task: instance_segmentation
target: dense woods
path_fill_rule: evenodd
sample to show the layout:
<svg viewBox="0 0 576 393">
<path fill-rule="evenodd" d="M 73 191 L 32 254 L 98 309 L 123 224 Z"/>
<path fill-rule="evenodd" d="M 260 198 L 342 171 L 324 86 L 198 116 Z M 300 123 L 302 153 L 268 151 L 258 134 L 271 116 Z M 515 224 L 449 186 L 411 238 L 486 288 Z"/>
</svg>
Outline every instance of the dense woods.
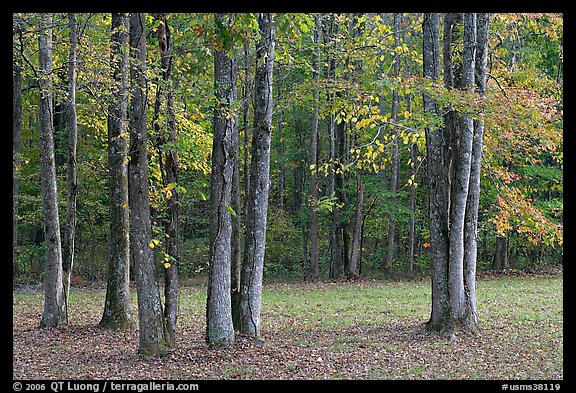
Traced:
<svg viewBox="0 0 576 393">
<path fill-rule="evenodd" d="M 45 303 L 42 326 L 67 324 L 69 287 L 101 283 L 107 287 L 101 327 L 131 330 L 139 322 L 139 353 L 161 356 L 176 343 L 179 289 L 191 277 L 206 279 L 206 343 L 215 346 L 232 346 L 235 331 L 260 340 L 260 308 L 265 280 L 316 281 L 432 277 L 430 328 L 452 335 L 458 328 L 478 329 L 475 282 L 478 271 L 535 270 L 563 264 L 563 14 L 519 13 L 374 14 L 360 13 L 272 14 L 268 13 L 58 14 L 13 14 L 13 287 L 43 285 Z M 136 288 L 139 315 L 131 315 L 128 296 Z"/>
</svg>

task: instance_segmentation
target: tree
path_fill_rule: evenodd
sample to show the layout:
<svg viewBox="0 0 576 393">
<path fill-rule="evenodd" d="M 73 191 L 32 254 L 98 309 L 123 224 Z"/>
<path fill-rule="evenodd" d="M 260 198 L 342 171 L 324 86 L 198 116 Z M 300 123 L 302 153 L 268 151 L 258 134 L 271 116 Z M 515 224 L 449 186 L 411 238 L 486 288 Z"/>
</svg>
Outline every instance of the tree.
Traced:
<svg viewBox="0 0 576 393">
<path fill-rule="evenodd" d="M 138 303 L 139 325 L 139 353 L 148 356 L 160 356 L 169 351 L 165 330 L 164 317 L 158 284 L 155 275 L 155 258 L 151 243 L 152 238 L 151 227 L 148 175 L 146 114 L 146 36 L 145 15 L 141 13 L 131 13 L 130 18 L 129 40 L 130 44 L 130 91 L 131 95 L 130 106 L 130 155 L 129 161 L 130 211 L 131 225 L 130 229 L 131 249 L 134 263 Z"/>
<path fill-rule="evenodd" d="M 478 223 L 478 212 L 480 196 L 480 179 L 484 126 L 483 118 L 473 120 L 473 136 L 468 198 L 466 204 L 464 238 L 464 256 L 465 310 L 466 325 L 475 330 L 478 325 L 477 304 L 475 278 L 478 253 L 477 241 Z M 474 82 L 480 99 L 485 98 L 486 86 L 486 73 L 488 54 L 489 13 L 478 13 L 476 24 L 476 47 L 474 71 Z"/>
<path fill-rule="evenodd" d="M 396 193 L 398 188 L 400 167 L 398 155 L 398 133 L 396 124 L 398 120 L 398 108 L 400 100 L 398 91 L 395 89 L 392 94 L 391 122 L 394 123 L 392 133 L 392 144 L 391 153 L 392 157 L 391 167 L 390 190 L 393 194 L 392 204 L 396 205 Z M 386 271 L 391 272 L 396 249 L 396 230 L 397 224 L 395 216 L 396 211 L 392 210 L 388 227 L 387 248 L 387 252 L 384 266 Z M 397 49 L 400 45 L 400 34 L 402 13 L 394 13 L 394 44 Z M 395 53 L 393 76 L 398 77 L 400 73 L 400 55 Z"/>
<path fill-rule="evenodd" d="M 77 34 L 75 14 L 69 12 L 68 17 L 70 33 L 70 45 L 68 65 L 68 95 L 66 123 L 68 131 L 68 168 L 67 166 L 68 175 L 66 221 L 65 237 L 63 245 L 63 261 L 64 285 L 66 308 L 68 313 L 69 293 L 71 276 L 74 263 L 76 230 L 77 222 L 77 197 L 78 193 L 77 174 L 77 146 L 78 134 L 76 104 L 76 61 Z"/>
<path fill-rule="evenodd" d="M 113 329 L 130 329 L 134 326 L 130 308 L 129 286 L 130 252 L 129 228 L 128 163 L 128 144 L 129 132 L 127 128 L 128 109 L 129 45 L 129 18 L 127 14 L 113 13 L 110 40 L 110 55 L 112 78 L 111 100 L 108 109 L 108 146 L 109 196 L 109 237 L 108 278 L 105 305 L 100 326 Z"/>
<path fill-rule="evenodd" d="M 234 328 L 232 320 L 231 301 L 231 215 L 233 211 L 231 207 L 232 179 L 236 157 L 238 138 L 234 135 L 237 131 L 236 119 L 233 106 L 236 100 L 236 92 L 235 85 L 237 77 L 235 73 L 234 61 L 230 53 L 230 43 L 227 30 L 232 21 L 232 16 L 220 13 L 215 13 L 215 24 L 218 35 L 218 47 L 214 55 L 214 87 L 216 98 L 216 106 L 214 110 L 213 131 L 212 165 L 210 206 L 214 216 L 210 225 L 210 245 L 206 315 L 206 342 L 212 346 L 231 346 L 234 341 Z"/>
<path fill-rule="evenodd" d="M 465 235 L 465 229 L 471 230 L 470 236 L 476 237 L 477 205 L 475 198 L 479 196 L 479 156 L 482 145 L 481 138 L 475 129 L 471 112 L 454 111 L 446 119 L 442 137 L 439 129 L 427 132 L 430 214 L 430 233 L 432 253 L 432 314 L 427 326 L 431 329 L 446 333 L 452 336 L 457 328 L 475 331 L 478 325 L 476 306 L 475 283 L 476 248 Z M 447 89 L 460 88 L 464 93 L 473 91 L 475 80 L 475 65 L 485 66 L 487 25 L 487 15 L 481 17 L 480 49 L 477 51 L 477 14 L 467 12 L 462 18 L 464 26 L 462 58 L 461 66 L 453 68 L 453 44 L 459 16 L 448 14 L 445 19 L 444 50 L 445 82 Z M 427 14 L 424 19 L 424 72 L 426 77 L 436 81 L 440 63 L 431 57 L 440 42 L 435 33 L 440 31 L 435 16 Z M 425 110 L 432 112 L 432 104 L 425 94 Z M 479 86 L 485 85 L 485 73 L 480 72 Z M 471 196 L 469 200 L 472 168 L 474 168 Z M 480 55 L 480 60 L 476 61 L 476 55 Z"/>
<path fill-rule="evenodd" d="M 18 269 L 18 265 L 16 261 L 16 256 L 18 244 L 18 205 L 20 177 L 19 173 L 21 162 L 21 149 L 22 127 L 22 113 L 23 109 L 22 104 L 22 78 L 23 68 L 21 55 L 15 55 L 13 66 L 13 156 L 13 206 L 13 233 L 13 273 L 17 275 Z M 18 31 L 19 38 L 21 39 L 22 32 Z"/>
<path fill-rule="evenodd" d="M 162 181 L 162 187 L 166 192 L 168 216 L 163 222 L 165 236 L 164 273 L 165 282 L 164 293 L 165 300 L 164 315 L 166 327 L 166 339 L 170 346 L 175 346 L 178 309 L 179 275 L 178 276 L 180 255 L 179 244 L 179 221 L 178 170 L 177 128 L 174 104 L 173 83 L 172 79 L 173 59 L 172 42 L 170 29 L 166 15 L 162 13 L 155 16 L 159 22 L 156 32 L 159 45 L 161 64 L 161 80 L 157 91 L 154 109 L 154 127 L 158 148 L 158 158 Z M 166 106 L 166 133 L 162 132 L 159 120 L 161 103 L 163 94 L 165 96 Z"/>
<path fill-rule="evenodd" d="M 272 127 L 272 111 L 273 107 L 272 94 L 272 76 L 273 70 L 275 37 L 272 14 L 268 13 L 258 14 L 258 23 L 260 34 L 260 39 L 256 46 L 256 70 L 254 80 L 254 127 L 252 141 L 252 157 L 250 171 L 250 186 L 248 196 L 246 212 L 246 237 L 245 256 L 241 272 L 240 314 L 240 332 L 259 338 L 260 334 L 260 312 L 262 293 L 262 283 L 266 236 L 267 213 L 268 207 L 270 159 L 270 150 Z"/>
<path fill-rule="evenodd" d="M 40 119 L 40 148 L 41 180 L 44 214 L 45 248 L 44 304 L 44 309 L 40 325 L 44 327 L 56 327 L 67 323 L 67 316 L 65 306 L 65 297 L 63 284 L 62 257 L 60 230 L 60 224 L 58 212 L 56 175 L 54 153 L 52 102 L 53 87 L 52 82 L 52 26 L 53 18 L 52 14 L 40 14 L 41 22 L 41 29 L 39 35 L 39 51 L 38 56 L 40 77 L 38 81 L 40 89 L 39 115 Z"/>
<path fill-rule="evenodd" d="M 318 221 L 317 202 L 319 197 L 318 180 L 318 135 L 319 113 L 320 85 L 319 87 L 321 64 L 321 60 L 320 56 L 321 52 L 322 30 L 322 13 L 317 13 L 314 19 L 315 23 L 314 38 L 315 45 L 313 54 L 314 80 L 315 84 L 313 98 L 313 108 L 311 136 L 310 165 L 311 170 L 310 181 L 311 194 L 310 215 L 310 234 L 311 248 L 309 278 L 313 281 L 318 280 L 319 276 L 319 259 L 318 236 Z"/>
<path fill-rule="evenodd" d="M 360 173 L 357 173 L 357 187 L 354 220 L 353 235 L 350 254 L 347 276 L 352 279 L 358 277 L 358 270 L 361 247 L 362 227 L 363 217 L 364 189 Z"/>
<path fill-rule="evenodd" d="M 432 271 L 432 309 L 428 327 L 433 330 L 443 330 L 449 323 L 450 312 L 449 308 L 448 279 L 447 263 L 448 259 L 448 182 L 444 171 L 446 167 L 447 157 L 447 147 L 443 142 L 444 137 L 442 128 L 433 125 L 425 129 L 426 139 L 430 226 L 430 243 Z M 422 21 L 423 39 L 423 75 L 433 83 L 438 81 L 440 77 L 440 19 L 438 13 L 425 13 Z M 425 92 L 423 96 L 424 111 L 433 116 L 439 112 L 435 101 L 430 94 Z"/>
</svg>

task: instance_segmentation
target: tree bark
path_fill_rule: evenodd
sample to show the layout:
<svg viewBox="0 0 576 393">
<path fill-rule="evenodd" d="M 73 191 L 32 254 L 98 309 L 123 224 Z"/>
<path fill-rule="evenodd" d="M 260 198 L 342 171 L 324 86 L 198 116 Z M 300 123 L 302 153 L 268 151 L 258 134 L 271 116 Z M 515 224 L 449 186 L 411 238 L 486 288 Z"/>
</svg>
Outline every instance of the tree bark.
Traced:
<svg viewBox="0 0 576 393">
<path fill-rule="evenodd" d="M 417 172 L 416 168 L 416 164 L 418 156 L 418 147 L 416 143 L 412 143 L 410 146 L 410 177 L 413 181 L 410 185 L 409 200 L 409 206 L 410 212 L 408 236 L 408 264 L 407 268 L 409 277 L 414 277 L 414 260 L 416 237 L 416 176 Z M 412 96 L 411 92 L 408 96 L 407 110 L 411 113 L 412 109 Z"/>
<path fill-rule="evenodd" d="M 285 210 L 285 195 L 286 181 L 285 158 L 285 147 L 283 133 L 283 113 L 282 108 L 278 108 L 277 122 L 278 134 L 279 177 L 278 180 L 278 203 L 281 210 Z M 282 101 L 282 86 L 278 78 L 277 87 L 277 96 L 278 101 Z"/>
<path fill-rule="evenodd" d="M 19 271 L 17 260 L 18 234 L 18 209 L 19 189 L 21 157 L 22 116 L 22 74 L 23 70 L 22 65 L 22 58 L 16 54 L 13 64 L 13 158 L 13 208 L 12 212 L 13 218 L 13 273 L 15 277 Z"/>
<path fill-rule="evenodd" d="M 164 144 L 175 145 L 177 141 L 177 135 L 176 120 L 174 111 L 173 86 L 171 79 L 173 54 L 172 52 L 170 28 L 165 14 L 161 13 L 154 16 L 161 22 L 156 32 L 159 45 L 161 64 L 161 76 L 160 87 L 157 92 L 154 113 L 154 122 L 155 136 L 158 142 L 158 154 L 163 183 L 163 187 L 178 184 L 178 153 L 175 147 L 165 149 Z M 178 223 L 179 209 L 179 196 L 176 185 L 170 191 L 172 196 L 167 199 L 167 209 L 168 217 L 162 221 L 166 235 L 165 244 L 165 252 L 169 257 L 167 262 L 164 266 L 164 295 L 165 299 L 164 306 L 164 315 L 166 327 L 166 339 L 170 347 L 175 346 L 178 311 L 179 272 L 179 227 Z M 165 95 L 166 103 L 166 136 L 162 135 L 161 127 L 158 121 L 161 105 L 162 95 Z"/>
<path fill-rule="evenodd" d="M 40 122 L 40 148 L 41 182 L 44 216 L 45 246 L 44 306 L 40 327 L 56 327 L 67 324 L 63 285 L 62 256 L 57 194 L 54 148 L 52 104 L 53 85 L 52 80 L 52 14 L 47 14 L 41 14 L 41 30 L 39 34 L 39 50 L 38 54 L 40 79 L 39 78 L 40 94 L 39 112 Z"/>
<path fill-rule="evenodd" d="M 148 176 L 146 108 L 146 42 L 145 15 L 141 13 L 131 13 L 130 18 L 130 78 L 131 82 L 130 119 L 130 158 L 129 173 L 131 221 L 130 233 L 131 239 L 131 250 L 133 255 L 137 290 L 139 322 L 139 353 L 146 356 L 160 356 L 166 354 L 169 350 L 165 329 L 164 318 L 159 289 L 155 274 L 155 258 L 153 250 L 150 245 L 152 240 L 150 210 Z"/>
<path fill-rule="evenodd" d="M 357 188 L 354 221 L 354 226 L 352 242 L 347 275 L 348 277 L 353 279 L 358 277 L 358 264 L 360 255 L 363 217 L 364 188 L 360 174 L 357 174 Z"/>
<path fill-rule="evenodd" d="M 483 120 L 474 120 L 474 129 L 468 198 L 466 207 L 465 222 L 465 234 L 464 243 L 465 247 L 464 260 L 465 311 L 465 323 L 469 329 L 474 330 L 478 329 L 478 317 L 476 287 L 477 245 L 478 217 L 478 210 L 480 195 L 480 178 L 484 125 Z M 475 75 L 475 83 L 480 99 L 484 98 L 486 89 L 486 72 L 488 52 L 489 13 L 478 13 L 477 17 L 476 46 L 476 54 L 474 71 Z"/>
<path fill-rule="evenodd" d="M 391 114 L 391 122 L 394 123 L 392 131 L 391 166 L 390 191 L 393 195 L 392 200 L 393 208 L 389 220 L 387 243 L 387 253 L 385 263 L 385 270 L 389 273 L 391 272 L 396 249 L 395 239 L 396 237 L 396 229 L 397 223 L 395 218 L 396 212 L 395 206 L 397 202 L 396 194 L 398 186 L 399 172 L 398 145 L 398 131 L 396 126 L 399 102 L 399 95 L 397 90 L 393 90 Z M 396 47 L 400 46 L 400 34 L 402 13 L 394 13 L 394 39 Z M 398 77 L 400 73 L 400 56 L 395 54 L 393 76 Z"/>
<path fill-rule="evenodd" d="M 252 158 L 250 172 L 250 188 L 248 196 L 246 216 L 246 246 L 241 275 L 241 318 L 240 331 L 254 337 L 260 338 L 260 312 L 262 292 L 262 281 L 266 234 L 269 187 L 270 149 L 272 125 L 272 75 L 273 71 L 275 38 L 272 13 L 258 14 L 258 22 L 261 38 L 256 47 L 256 69 L 254 81 L 254 126 L 252 144 Z"/>
<path fill-rule="evenodd" d="M 128 168 L 127 161 L 129 132 L 127 128 L 128 76 L 128 61 L 129 19 L 127 14 L 113 13 L 110 39 L 112 78 L 112 93 L 111 102 L 108 109 L 108 146 L 109 196 L 109 237 L 108 277 L 105 304 L 100 326 L 112 329 L 132 329 L 134 324 L 130 310 L 129 283 L 130 256 L 129 225 Z"/>
<path fill-rule="evenodd" d="M 211 187 L 211 211 L 214 216 L 210 226 L 210 248 L 209 271 L 206 316 L 206 342 L 212 346 L 231 346 L 234 341 L 234 329 L 231 308 L 231 238 L 232 234 L 231 221 L 231 204 L 232 182 L 236 148 L 233 143 L 239 143 L 234 134 L 236 121 L 232 106 L 235 100 L 235 80 L 233 60 L 230 56 L 228 47 L 224 46 L 224 37 L 220 36 L 222 47 L 215 51 L 214 64 L 214 84 L 217 100 L 213 123 L 213 141 Z M 220 13 L 215 13 L 216 23 L 225 28 L 229 28 L 230 16 Z"/>
<path fill-rule="evenodd" d="M 448 180 L 445 170 L 447 163 L 447 154 L 443 131 L 441 128 L 427 127 L 425 131 L 427 151 L 427 161 L 430 225 L 430 245 L 432 261 L 432 307 L 430 319 L 427 323 L 428 330 L 443 330 L 450 325 L 450 315 L 448 285 L 448 223 L 449 189 Z M 440 78 L 440 28 L 439 13 L 425 13 L 423 20 L 423 76 L 437 83 Z M 438 110 L 436 102 L 428 93 L 423 93 L 423 102 L 425 112 L 431 115 L 438 115 Z"/>
<path fill-rule="evenodd" d="M 65 237 L 63 245 L 63 263 L 64 285 L 66 308 L 66 312 L 68 312 L 70 283 L 72 271 L 74 264 L 76 227 L 77 221 L 77 199 L 78 191 L 76 161 L 77 153 L 77 142 L 78 138 L 76 106 L 76 50 L 77 42 L 76 21 L 74 12 L 68 14 L 70 33 L 70 45 L 68 67 L 68 92 L 67 115 L 66 122 L 68 130 L 68 179 L 66 220 Z"/>
<path fill-rule="evenodd" d="M 449 253 L 449 288 L 451 312 L 453 320 L 461 320 L 464 316 L 465 297 L 464 292 L 464 238 L 466 203 L 468 196 L 473 135 L 473 119 L 465 115 L 459 119 L 459 129 L 457 130 L 459 143 L 452 146 L 453 156 L 454 179 L 451 186 Z M 473 88 L 474 76 L 476 29 L 476 14 L 467 12 L 464 16 L 464 47 L 462 57 L 462 88 L 468 90 Z M 452 137 L 453 141 L 457 138 Z"/>
<path fill-rule="evenodd" d="M 493 262 L 493 269 L 498 270 L 503 270 L 509 268 L 508 256 L 509 252 L 508 251 L 508 235 L 502 236 L 496 236 L 495 241 L 495 250 Z"/>
<path fill-rule="evenodd" d="M 308 272 L 308 278 L 312 281 L 318 280 L 319 276 L 319 259 L 318 236 L 318 214 L 316 210 L 316 204 L 319 196 L 318 185 L 318 136 L 319 114 L 319 104 L 320 88 L 319 84 L 321 67 L 320 46 L 322 38 L 322 14 L 320 13 L 315 15 L 315 26 L 314 37 L 315 45 L 313 58 L 314 76 L 314 81 L 315 85 L 313 97 L 313 111 L 311 133 L 311 141 L 310 164 L 311 171 L 310 180 L 311 193 L 310 214 L 310 233 L 311 249 L 310 262 Z"/>
</svg>

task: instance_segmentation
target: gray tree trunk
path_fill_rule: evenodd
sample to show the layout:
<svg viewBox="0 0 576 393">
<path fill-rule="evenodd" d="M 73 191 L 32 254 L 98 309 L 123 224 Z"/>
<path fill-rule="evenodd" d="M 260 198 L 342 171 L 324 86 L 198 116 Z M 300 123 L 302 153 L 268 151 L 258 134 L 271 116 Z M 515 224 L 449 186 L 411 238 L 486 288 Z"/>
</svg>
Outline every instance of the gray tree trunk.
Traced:
<svg viewBox="0 0 576 393">
<path fill-rule="evenodd" d="M 238 155 L 234 167 L 232 201 L 233 205 L 238 204 L 238 209 L 233 206 L 233 209 L 238 213 L 236 217 L 238 226 L 237 233 L 233 222 L 232 255 L 232 283 L 231 281 L 232 291 L 231 297 L 232 305 L 232 317 L 235 332 L 240 330 L 240 286 L 242 261 L 241 246 L 242 237 L 240 220 L 246 221 L 246 216 L 245 214 L 250 182 L 249 157 L 249 136 L 251 132 L 249 124 L 249 115 L 251 91 L 250 66 L 250 41 L 248 33 L 244 38 L 243 53 L 243 61 L 244 79 L 242 105 L 242 130 L 244 135 L 243 140 L 243 174 L 242 183 L 245 197 L 243 202 L 241 199 L 241 193 L 238 184 L 238 195 L 236 195 L 236 183 L 241 181 L 239 172 L 240 164 Z M 241 209 L 242 215 L 239 214 Z"/>
<path fill-rule="evenodd" d="M 478 327 L 478 317 L 476 287 L 478 212 L 480 193 L 480 178 L 484 125 L 483 120 L 474 120 L 474 132 L 472 146 L 472 154 L 468 198 L 466 207 L 464 239 L 465 248 L 464 261 L 465 312 L 465 325 L 470 329 L 475 331 Z M 475 72 L 475 84 L 480 98 L 485 97 L 486 85 L 486 72 L 488 52 L 489 13 L 478 13 L 477 17 Z"/>
<path fill-rule="evenodd" d="M 416 165 L 418 154 L 418 147 L 416 143 L 412 143 L 410 146 L 410 158 L 411 162 L 410 167 L 410 175 L 413 183 L 410 185 L 409 204 L 410 214 L 408 236 L 408 262 L 407 269 L 409 277 L 414 277 L 414 260 L 416 237 L 416 179 L 417 169 Z M 407 108 L 408 112 L 412 113 L 412 94 L 410 93 L 407 98 L 408 99 Z"/>
<path fill-rule="evenodd" d="M 311 251 L 308 278 L 312 281 L 318 280 L 319 276 L 319 259 L 318 236 L 318 214 L 316 210 L 316 203 L 319 197 L 317 168 L 318 164 L 317 158 L 318 156 L 318 136 L 319 114 L 319 105 L 320 87 L 319 85 L 321 65 L 321 60 L 320 56 L 321 50 L 320 44 L 322 40 L 322 14 L 320 13 L 315 15 L 315 25 L 314 38 L 315 44 L 313 60 L 315 87 L 313 97 L 313 111 L 311 133 L 311 141 L 310 164 L 312 168 L 310 179 L 311 195 L 312 202 L 310 205 L 310 231 Z"/>
<path fill-rule="evenodd" d="M 451 312 L 453 320 L 461 320 L 464 316 L 465 297 L 464 292 L 464 238 L 466 203 L 468 196 L 468 191 L 472 153 L 473 129 L 473 121 L 470 116 L 462 115 L 459 122 L 458 138 L 453 137 L 452 140 L 459 139 L 459 144 L 452 146 L 453 156 L 454 179 L 451 186 L 449 250 L 449 288 Z M 462 89 L 472 90 L 474 82 L 475 48 L 476 44 L 476 14 L 467 12 L 464 16 L 464 47 L 462 57 Z"/>
<path fill-rule="evenodd" d="M 130 158 L 129 162 L 130 208 L 131 225 L 130 229 L 131 247 L 134 263 L 138 303 L 139 325 L 139 353 L 146 356 L 160 356 L 166 354 L 169 350 L 165 330 L 164 317 L 159 289 L 155 274 L 155 256 L 150 244 L 152 238 L 149 196 L 147 148 L 146 103 L 146 40 L 145 15 L 141 13 L 131 13 L 130 18 L 130 90 L 131 94 L 130 107 Z"/>
<path fill-rule="evenodd" d="M 396 193 L 398 188 L 399 174 L 398 141 L 398 133 L 396 124 L 399 104 L 399 95 L 397 90 L 394 90 L 392 99 L 391 120 L 394 125 L 392 130 L 391 167 L 390 190 L 393 194 L 392 201 L 393 207 L 392 212 L 389 218 L 388 234 L 387 239 L 387 252 L 386 259 L 384 264 L 386 271 L 391 272 L 396 249 L 395 239 L 396 237 L 396 229 L 397 223 L 395 218 L 396 212 L 395 206 L 397 202 Z M 402 13 L 394 13 L 394 39 L 396 47 L 400 46 L 400 36 Z M 397 53 L 395 56 L 393 75 L 397 77 L 400 73 L 400 57 Z"/>
<path fill-rule="evenodd" d="M 234 135 L 236 119 L 232 108 L 235 102 L 235 68 L 229 52 L 230 48 L 224 45 L 224 37 L 220 36 L 222 47 L 215 51 L 214 58 L 214 84 L 217 100 L 213 123 L 213 136 L 212 165 L 210 205 L 213 216 L 210 227 L 210 248 L 208 286 L 206 314 L 206 342 L 212 346 L 231 346 L 234 341 L 234 329 L 231 308 L 231 238 L 232 234 L 231 221 L 231 204 L 232 180 L 237 148 L 234 144 L 239 142 Z M 220 13 L 215 13 L 215 21 L 225 28 L 230 26 L 230 16 Z"/>
<path fill-rule="evenodd" d="M 110 40 L 111 54 L 112 84 L 111 101 L 108 111 L 108 157 L 109 183 L 109 237 L 108 277 L 105 304 L 100 326 L 112 329 L 131 329 L 135 326 L 131 314 L 129 292 L 130 244 L 129 240 L 128 173 L 127 157 L 128 151 L 127 109 L 128 95 L 128 59 L 129 19 L 127 14 L 113 13 Z"/>
<path fill-rule="evenodd" d="M 430 225 L 430 245 L 432 261 L 432 307 L 430 319 L 427 324 L 429 330 L 443 330 L 450 325 L 450 315 L 448 285 L 448 196 L 449 185 L 445 170 L 447 163 L 447 156 L 446 145 L 442 128 L 432 126 L 425 129 L 427 153 L 427 161 Z M 438 82 L 440 78 L 440 22 L 438 13 L 425 13 L 423 20 L 423 68 L 424 76 L 434 82 Z M 429 94 L 425 93 L 423 99 L 425 112 L 432 116 L 438 116 L 438 110 L 436 102 Z"/>
<path fill-rule="evenodd" d="M 13 208 L 12 212 L 13 216 L 13 272 L 15 276 L 19 271 L 17 261 L 18 233 L 17 229 L 18 223 L 18 209 L 19 187 L 19 175 L 21 160 L 21 146 L 22 124 L 22 94 L 21 90 L 22 86 L 22 60 L 20 56 L 15 55 L 13 66 L 13 169 Z"/>
<path fill-rule="evenodd" d="M 66 220 L 65 237 L 63 244 L 63 267 L 66 310 L 68 312 L 70 283 L 72 271 L 74 265 L 75 247 L 75 238 L 77 219 L 77 199 L 78 191 L 76 163 L 78 134 L 77 129 L 76 98 L 76 50 L 77 42 L 76 21 L 74 13 L 69 13 L 68 15 L 70 34 L 70 45 L 68 65 L 68 95 L 66 124 L 68 129 L 68 179 Z"/>
<path fill-rule="evenodd" d="M 286 186 L 285 151 L 285 146 L 283 138 L 283 113 L 282 108 L 278 108 L 277 122 L 278 136 L 278 156 L 279 166 L 278 189 L 278 198 L 279 208 L 284 211 L 285 208 L 285 190 Z M 277 96 L 278 101 L 282 101 L 282 85 L 279 77 L 277 84 Z"/>
<path fill-rule="evenodd" d="M 39 71 L 40 77 L 39 81 L 40 93 L 39 113 L 40 121 L 40 148 L 41 182 L 44 216 L 45 246 L 44 306 L 40 327 L 57 327 L 67 323 L 63 285 L 62 256 L 57 194 L 57 189 L 54 152 L 52 101 L 53 84 L 52 79 L 52 14 L 41 14 L 41 29 L 39 35 Z"/>
<path fill-rule="evenodd" d="M 174 148 L 166 148 L 166 145 L 174 145 L 177 141 L 177 135 L 176 120 L 174 111 L 173 86 L 171 79 L 173 54 L 172 52 L 170 28 L 165 14 L 161 13 L 155 16 L 161 23 L 156 31 L 156 35 L 158 39 L 162 69 L 160 87 L 157 92 L 154 113 L 154 128 L 159 147 L 158 154 L 161 174 L 162 172 L 163 187 L 173 184 L 178 184 L 178 151 Z M 164 231 L 167 236 L 165 240 L 165 252 L 170 256 L 168 265 L 164 265 L 164 277 L 165 281 L 164 290 L 165 301 L 164 306 L 164 315 L 166 327 L 166 339 L 170 347 L 175 346 L 178 311 L 179 261 L 179 227 L 178 222 L 179 210 L 178 193 L 176 188 L 171 188 L 172 195 L 167 202 L 167 209 L 168 217 L 163 220 Z M 163 95 L 165 95 L 166 103 L 166 133 L 162 133 L 160 124 L 158 120 Z"/>
<path fill-rule="evenodd" d="M 363 214 L 364 192 L 364 188 L 360 174 L 357 174 L 357 188 L 355 210 L 353 234 L 350 255 L 347 274 L 348 278 L 354 279 L 358 277 L 358 268 L 361 249 L 361 240 L 362 232 Z"/>
<path fill-rule="evenodd" d="M 231 250 L 231 306 L 234 331 L 239 330 L 240 322 L 240 286 L 242 258 L 241 249 L 241 207 L 240 168 L 239 151 L 240 141 L 239 126 L 236 115 L 232 131 L 232 141 L 234 162 L 232 179 L 231 206 L 235 214 L 232 215 L 231 220 L 232 225 Z M 236 60 L 232 59 L 232 99 L 235 103 L 238 98 L 237 86 L 238 72 L 238 66 Z"/>
<path fill-rule="evenodd" d="M 247 203 L 246 218 L 246 243 L 245 254 L 241 274 L 241 290 L 240 307 L 241 311 L 240 326 L 240 331 L 254 337 L 260 337 L 260 312 L 262 293 L 262 283 L 266 236 L 269 187 L 270 151 L 272 124 L 272 112 L 273 106 L 272 91 L 275 37 L 272 13 L 258 14 L 258 21 L 261 38 L 256 47 L 256 68 L 254 82 L 254 126 L 252 144 L 252 156 L 250 172 L 250 186 Z"/>
</svg>

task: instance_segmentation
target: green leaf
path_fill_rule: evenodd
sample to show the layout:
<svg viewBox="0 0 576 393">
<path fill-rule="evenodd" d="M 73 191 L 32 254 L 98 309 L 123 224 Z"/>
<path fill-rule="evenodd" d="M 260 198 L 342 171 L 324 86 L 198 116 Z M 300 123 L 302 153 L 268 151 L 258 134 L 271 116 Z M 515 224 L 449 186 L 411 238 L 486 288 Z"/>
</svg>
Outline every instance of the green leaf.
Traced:
<svg viewBox="0 0 576 393">
<path fill-rule="evenodd" d="M 229 204 L 227 207 L 226 205 L 226 210 L 231 213 L 232 216 L 237 217 L 237 213 L 234 210 Z"/>
</svg>

